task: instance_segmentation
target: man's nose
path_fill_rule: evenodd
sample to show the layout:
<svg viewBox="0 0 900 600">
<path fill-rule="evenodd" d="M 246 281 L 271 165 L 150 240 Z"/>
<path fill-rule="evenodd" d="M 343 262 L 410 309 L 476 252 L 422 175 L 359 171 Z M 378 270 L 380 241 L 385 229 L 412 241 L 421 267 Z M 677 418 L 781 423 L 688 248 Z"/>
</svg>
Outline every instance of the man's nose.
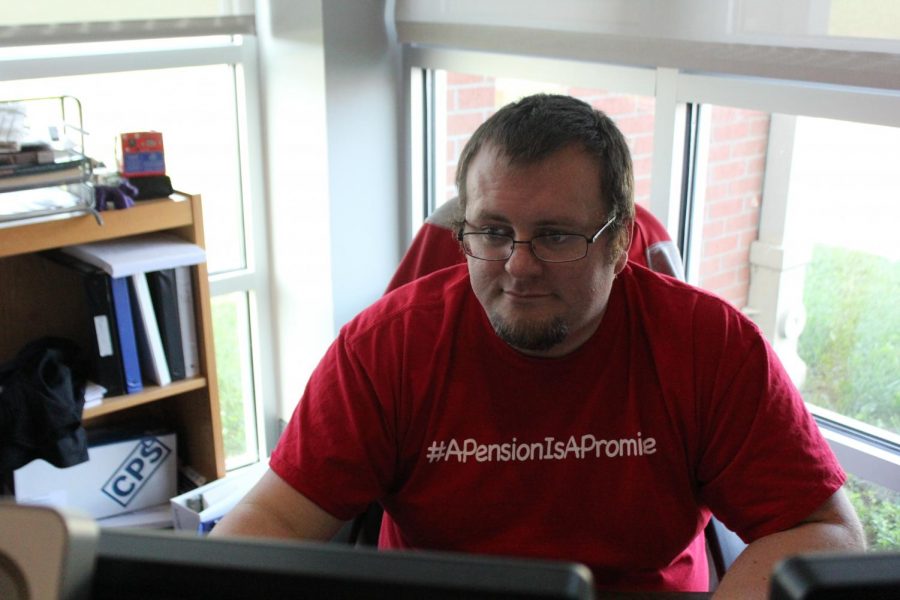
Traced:
<svg viewBox="0 0 900 600">
<path fill-rule="evenodd" d="M 505 264 L 505 268 L 511 275 L 520 277 L 534 274 L 542 269 L 541 261 L 534 255 L 530 241 L 515 241 L 512 254 Z"/>
</svg>

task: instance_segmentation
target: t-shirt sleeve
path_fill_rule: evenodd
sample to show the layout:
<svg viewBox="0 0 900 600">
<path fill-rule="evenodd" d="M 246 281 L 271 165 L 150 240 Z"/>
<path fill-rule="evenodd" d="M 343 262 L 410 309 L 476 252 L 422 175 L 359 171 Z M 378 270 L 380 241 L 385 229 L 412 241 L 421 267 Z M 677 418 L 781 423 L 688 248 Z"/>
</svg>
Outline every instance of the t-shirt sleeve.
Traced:
<svg viewBox="0 0 900 600">
<path fill-rule="evenodd" d="M 708 382 L 698 398 L 698 407 L 702 444 L 697 474 L 701 498 L 724 524 L 748 541 L 795 526 L 814 511 L 842 486 L 846 476 L 777 356 L 757 328 L 742 316 L 736 314 L 726 317 L 725 335 L 719 340 L 707 340 L 706 348 L 695 347 L 695 352 L 704 357 L 698 380 Z"/>
<path fill-rule="evenodd" d="M 343 332 L 329 349 L 312 375 L 305 391 L 271 457 L 270 466 L 285 481 L 325 511 L 342 520 L 348 520 L 360 513 L 369 503 L 382 496 L 391 479 L 391 467 L 395 462 L 395 452 L 388 440 L 391 424 L 378 400 L 377 384 L 349 347 Z"/>
</svg>

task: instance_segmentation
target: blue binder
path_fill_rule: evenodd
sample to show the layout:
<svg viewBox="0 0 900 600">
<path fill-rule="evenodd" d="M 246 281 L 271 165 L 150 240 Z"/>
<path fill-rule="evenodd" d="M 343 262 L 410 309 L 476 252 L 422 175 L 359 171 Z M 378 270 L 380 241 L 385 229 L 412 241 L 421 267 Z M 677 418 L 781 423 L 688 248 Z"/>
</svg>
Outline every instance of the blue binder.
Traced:
<svg viewBox="0 0 900 600">
<path fill-rule="evenodd" d="M 129 297 L 127 276 L 119 278 L 110 278 L 116 321 L 119 337 L 124 374 L 126 391 L 129 394 L 141 391 L 143 386 L 130 302 Z"/>
</svg>

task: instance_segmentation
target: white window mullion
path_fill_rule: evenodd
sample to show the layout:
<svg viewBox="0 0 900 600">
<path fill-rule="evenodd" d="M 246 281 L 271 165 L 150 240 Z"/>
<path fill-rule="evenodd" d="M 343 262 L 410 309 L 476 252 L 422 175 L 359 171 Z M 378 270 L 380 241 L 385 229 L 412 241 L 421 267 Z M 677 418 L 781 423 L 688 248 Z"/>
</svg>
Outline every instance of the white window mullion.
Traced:
<svg viewBox="0 0 900 600">
<path fill-rule="evenodd" d="M 677 101 L 677 91 L 678 73 L 674 69 L 657 69 L 655 89 L 655 119 L 653 160 L 651 178 L 650 211 L 663 223 L 673 240 L 677 239 L 680 215 L 680 201 L 682 185 L 682 167 L 684 157 L 685 127 L 685 107 Z"/>
</svg>

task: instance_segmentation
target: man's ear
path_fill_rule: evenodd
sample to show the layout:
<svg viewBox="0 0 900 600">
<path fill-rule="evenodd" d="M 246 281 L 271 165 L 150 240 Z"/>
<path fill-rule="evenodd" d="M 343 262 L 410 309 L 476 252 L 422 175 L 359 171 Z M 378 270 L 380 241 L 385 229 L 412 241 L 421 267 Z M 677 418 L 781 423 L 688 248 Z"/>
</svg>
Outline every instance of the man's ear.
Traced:
<svg viewBox="0 0 900 600">
<path fill-rule="evenodd" d="M 614 270 L 614 274 L 619 274 L 624 268 L 627 262 L 630 248 L 633 236 L 634 224 L 634 220 L 629 220 L 621 230 L 619 234 L 619 238 L 615 244 L 618 254 L 615 261 Z"/>
</svg>

